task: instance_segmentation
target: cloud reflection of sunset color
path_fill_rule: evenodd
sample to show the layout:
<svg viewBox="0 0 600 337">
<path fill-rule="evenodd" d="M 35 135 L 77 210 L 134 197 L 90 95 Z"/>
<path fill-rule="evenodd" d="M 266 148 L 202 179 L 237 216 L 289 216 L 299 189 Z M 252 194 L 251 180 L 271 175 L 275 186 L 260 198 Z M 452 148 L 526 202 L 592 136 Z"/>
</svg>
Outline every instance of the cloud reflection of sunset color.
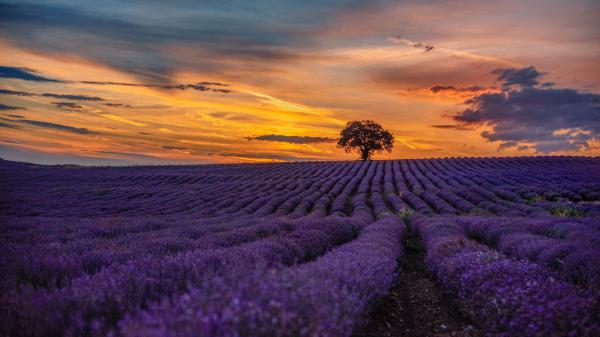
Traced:
<svg viewBox="0 0 600 337">
<path fill-rule="evenodd" d="M 556 154 L 600 155 L 600 26 L 600 6 L 594 1 L 397 1 L 339 1 L 321 2 L 269 1 L 192 1 L 162 2 L 76 1 L 0 1 L 0 154 L 0 158 L 45 163 L 122 164 L 208 163 L 356 159 L 336 148 L 334 139 L 348 120 L 374 119 L 396 135 L 395 151 L 377 158 L 398 158 Z"/>
</svg>

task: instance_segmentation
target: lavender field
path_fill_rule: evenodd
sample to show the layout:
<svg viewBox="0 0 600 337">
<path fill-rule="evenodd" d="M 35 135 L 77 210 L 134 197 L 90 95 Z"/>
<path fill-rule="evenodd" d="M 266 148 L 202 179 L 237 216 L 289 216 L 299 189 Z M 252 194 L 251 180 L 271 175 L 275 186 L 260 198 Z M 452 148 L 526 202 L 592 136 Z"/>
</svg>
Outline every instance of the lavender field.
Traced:
<svg viewBox="0 0 600 337">
<path fill-rule="evenodd" d="M 566 157 L 524 157 L 270 164 L 238 164 L 193 166 L 103 167 L 47 166 L 0 161 L 0 289 L 0 336 L 357 336 L 379 334 L 373 327 L 392 288 L 402 287 L 408 251 L 406 236 L 413 236 L 423 250 L 425 270 L 455 310 L 473 328 L 457 331 L 452 335 L 513 336 L 600 336 L 600 158 Z M 380 335 L 452 336 L 438 331 L 395 332 L 390 323 Z M 416 311 L 410 316 L 414 318 L 429 313 Z"/>
</svg>

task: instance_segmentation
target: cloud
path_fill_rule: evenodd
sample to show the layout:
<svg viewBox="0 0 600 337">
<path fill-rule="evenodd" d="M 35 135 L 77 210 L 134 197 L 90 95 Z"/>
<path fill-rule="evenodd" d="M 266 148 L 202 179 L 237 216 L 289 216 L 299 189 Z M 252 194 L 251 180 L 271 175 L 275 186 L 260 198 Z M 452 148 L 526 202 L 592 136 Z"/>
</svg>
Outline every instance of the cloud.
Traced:
<svg viewBox="0 0 600 337">
<path fill-rule="evenodd" d="M 55 165 L 58 164 L 73 164 L 89 166 L 99 166 L 116 165 L 123 166 L 136 165 L 179 164 L 200 164 L 206 162 L 195 160 L 183 160 L 157 157 L 146 154 L 139 153 L 112 151 L 87 151 L 92 156 L 51 153 L 39 152 L 31 149 L 26 146 L 21 146 L 22 142 L 18 142 L 4 139 L 0 139 L 0 146 L 0 152 L 5 159 L 20 162 Z"/>
<path fill-rule="evenodd" d="M 50 102 L 58 108 L 60 109 L 71 110 L 82 110 L 84 107 L 81 105 L 71 102 Z"/>
<path fill-rule="evenodd" d="M 482 73 L 482 67 L 484 72 L 488 72 L 497 67 L 497 64 L 481 63 L 481 68 L 474 67 L 471 62 L 466 62 L 464 59 L 456 57 L 448 57 L 444 55 L 433 55 L 426 57 L 411 59 L 409 62 L 387 63 L 376 64 L 363 70 L 364 76 L 372 81 L 377 85 L 396 90 L 401 89 L 418 88 L 431 94 L 430 88 L 437 86 L 443 87 L 466 88 L 470 86 L 474 83 L 480 83 L 485 78 Z M 449 79 L 456 81 L 451 85 L 446 85 Z"/>
<path fill-rule="evenodd" d="M 161 148 L 169 150 L 179 150 L 183 151 L 188 149 L 184 147 L 172 146 L 164 145 L 166 146 L 161 146 Z"/>
<path fill-rule="evenodd" d="M 268 141 L 283 142 L 297 144 L 322 143 L 332 142 L 336 141 L 335 139 L 326 137 L 301 136 L 294 136 L 278 135 L 272 134 L 270 135 L 264 135 L 253 137 L 246 137 L 250 142 L 251 140 Z"/>
<path fill-rule="evenodd" d="M 226 84 L 215 82 L 201 82 L 194 84 L 154 84 L 150 83 L 146 84 L 137 83 L 115 82 L 86 81 L 85 81 L 80 81 L 79 83 L 94 85 L 102 85 L 123 86 L 142 87 L 155 88 L 169 90 L 194 90 L 203 92 L 204 91 L 208 91 L 220 93 L 230 93 L 231 89 L 215 88 L 210 88 L 211 85 L 223 87 L 228 87 L 228 85 Z"/>
<path fill-rule="evenodd" d="M 206 82 L 200 82 L 198 83 L 199 85 L 218 86 L 228 87 L 229 85 L 224 83 L 216 82 L 208 82 L 204 81 Z"/>
<path fill-rule="evenodd" d="M 451 96 L 455 96 L 459 98 L 464 99 L 480 94 L 484 92 L 497 92 L 500 88 L 495 86 L 485 87 L 475 85 L 463 87 L 460 87 L 452 85 L 435 85 L 428 88 L 417 88 L 399 89 L 398 95 L 403 96 L 425 96 L 436 95 L 441 94 Z"/>
<path fill-rule="evenodd" d="M 462 125 L 452 124 L 442 124 L 438 125 L 430 125 L 430 127 L 442 129 L 451 129 L 463 131 L 468 130 L 473 130 L 470 128 L 466 127 Z"/>
<path fill-rule="evenodd" d="M 420 42 L 416 42 L 406 39 L 403 38 L 399 36 L 393 36 L 395 37 L 390 37 L 389 40 L 394 43 L 412 47 L 422 49 L 426 52 L 429 52 L 434 49 L 434 46 L 426 44 Z"/>
<path fill-rule="evenodd" d="M 22 144 L 22 142 L 11 140 L 5 139 L 1 139 L 0 142 L 11 144 Z M 1 122 L 0 124 L 2 124 Z"/>
<path fill-rule="evenodd" d="M 16 91 L 5 89 L 0 89 L 0 94 L 4 95 L 8 95 L 28 97 L 34 96 L 37 97 L 42 97 L 62 99 L 72 100 L 87 101 L 104 101 L 104 99 L 100 97 L 83 95 L 71 95 L 48 93 L 44 93 L 40 94 L 28 92 L 20 91 Z"/>
<path fill-rule="evenodd" d="M 2 122 L 0 122 L 0 127 L 5 128 L 17 129 L 21 127 L 15 125 L 9 124 Z"/>
<path fill-rule="evenodd" d="M 561 151 L 576 151 L 590 149 L 590 142 L 600 140 L 600 95 L 592 93 L 584 93 L 571 88 L 559 89 L 525 86 L 519 89 L 513 89 L 498 93 L 485 93 L 466 101 L 467 108 L 453 117 L 456 122 L 466 126 L 484 125 L 492 128 L 481 133 L 487 141 L 500 142 L 499 150 L 515 147 L 522 150 L 531 148 L 537 152 L 542 153 Z M 519 82 L 530 84 L 533 77 L 525 77 L 530 79 Z M 513 78 L 506 78 L 511 83 L 518 82 Z"/>
<path fill-rule="evenodd" d="M 430 88 L 430 89 L 433 93 L 437 93 L 443 91 L 456 91 L 457 89 L 456 87 L 449 85 L 447 86 L 437 85 Z"/>
<path fill-rule="evenodd" d="M 563 151 L 591 150 L 591 142 L 600 140 L 600 94 L 588 93 L 569 88 L 553 89 L 554 83 L 550 82 L 540 84 L 539 77 L 546 75 L 532 66 L 521 68 L 513 68 L 497 69 L 491 72 L 498 76 L 496 80 L 501 82 L 503 92 L 484 93 L 464 101 L 468 107 L 452 118 L 462 126 L 486 126 L 492 129 L 481 132 L 481 136 L 489 141 L 499 142 L 498 151 L 515 147 L 518 151 L 533 150 L 539 153 L 547 153 Z"/>
<path fill-rule="evenodd" d="M 85 101 L 104 101 L 104 99 L 100 97 L 93 96 L 79 95 L 66 95 L 60 94 L 44 93 L 39 95 L 39 96 L 44 97 L 48 97 L 60 99 L 76 100 Z"/>
<path fill-rule="evenodd" d="M 88 129 L 84 128 L 79 128 L 61 124 L 41 121 L 36 120 L 22 119 L 23 116 L 17 115 L 7 115 L 17 119 L 13 119 L 1 118 L 0 119 L 14 123 L 26 124 L 44 128 L 48 128 L 63 131 L 75 133 L 80 134 L 88 134 L 92 133 Z M 15 125 L 3 123 L 1 124 L 6 124 L 2 127 L 18 128 L 20 127 Z"/>
<path fill-rule="evenodd" d="M 79 128 L 65 125 L 61 124 L 47 122 L 34 120 L 21 119 L 19 120 L 15 120 L 14 122 L 22 123 L 31 125 L 44 128 L 48 128 L 63 131 L 80 134 L 89 134 L 92 132 L 85 128 Z"/>
<path fill-rule="evenodd" d="M 535 86 L 539 84 L 539 78 L 546 74 L 539 72 L 533 65 L 528 67 L 520 68 L 506 68 L 494 69 L 490 74 L 498 75 L 496 80 L 502 82 L 503 86 L 507 87 L 512 85 L 516 85 L 526 87 L 530 87 Z M 552 86 L 551 82 L 547 82 L 545 86 Z"/>
<path fill-rule="evenodd" d="M 299 57 L 290 47 L 310 44 L 314 34 L 307 34 L 319 30 L 328 20 L 332 20 L 336 11 L 348 6 L 347 1 L 335 1 L 312 6 L 301 2 L 277 3 L 270 1 L 255 1 L 250 11 L 245 0 L 226 1 L 179 2 L 168 11 L 164 11 L 164 4 L 158 1 L 117 3 L 110 1 L 90 7 L 87 2 L 23 4 L 19 2 L 0 4 L 0 36 L 25 49 L 48 53 L 62 53 L 66 50 L 83 58 L 124 71 L 150 82 L 168 82 L 172 74 L 183 68 L 190 70 L 202 68 L 208 71 L 222 70 L 219 57 L 241 61 L 258 60 L 267 63 Z M 188 46 L 193 60 L 181 63 L 181 54 L 164 52 L 173 46 Z M 159 26 L 147 17 L 161 17 Z M 232 66 L 229 61 L 224 67 Z M 271 13 L 264 16 L 258 13 Z"/>
<path fill-rule="evenodd" d="M 474 61 L 480 63 L 501 64 L 511 66 L 515 66 L 518 64 L 498 58 L 485 55 L 482 55 L 467 51 L 453 49 L 440 47 L 435 47 L 431 45 L 420 42 L 417 42 L 397 36 L 387 38 L 391 43 L 422 49 L 426 52 L 430 52 L 435 49 L 436 54 L 443 55 Z"/>
<path fill-rule="evenodd" d="M 473 85 L 475 86 L 463 87 L 457 87 L 450 85 L 437 85 L 430 88 L 430 91 L 434 93 L 445 92 L 469 93 L 473 93 L 482 91 L 487 90 L 487 88 L 479 86 Z"/>
<path fill-rule="evenodd" d="M 545 82 L 541 84 L 541 87 L 552 87 L 557 83 L 553 82 Z"/>
<path fill-rule="evenodd" d="M 26 117 L 22 115 L 12 114 L 3 114 L 5 115 L 12 118 L 24 118 Z"/>
<path fill-rule="evenodd" d="M 64 81 L 52 79 L 38 75 L 34 70 L 28 68 L 24 68 L 5 66 L 0 66 L 0 78 L 4 78 L 19 79 L 28 81 L 43 82 L 53 82 L 60 83 Z"/>
<path fill-rule="evenodd" d="M 24 109 L 21 107 L 11 106 L 0 103 L 0 111 L 15 110 Z"/>
<path fill-rule="evenodd" d="M 142 87 L 155 88 L 167 90 L 194 90 L 203 92 L 207 91 L 219 93 L 230 93 L 231 91 L 228 84 L 217 82 L 204 81 L 192 84 L 168 84 L 146 83 L 113 82 L 107 81 L 62 81 L 49 79 L 38 75 L 36 71 L 28 68 L 23 68 L 0 66 L 0 78 L 16 78 L 33 81 L 44 82 L 77 83 L 105 86 L 103 85 Z M 48 97 L 62 99 L 89 101 L 105 101 L 101 97 L 81 95 L 68 95 L 48 93 L 39 94 L 7 90 L 2 89 L 1 94 L 24 96 L 33 96 Z"/>
<path fill-rule="evenodd" d="M 28 3 L 13 0 L 8 3 L 0 3 L 0 37 L 21 49 L 52 55 L 65 53 L 133 75 L 143 82 L 156 83 L 168 83 L 177 72 L 199 71 L 223 75 L 238 70 L 255 74 L 259 71 L 279 71 L 283 63 L 306 59 L 313 56 L 305 51 L 322 49 L 320 37 L 339 23 L 340 14 L 357 11 L 365 12 L 371 8 L 379 8 L 384 0 L 369 1 L 343 0 L 314 2 L 261 0 L 252 2 L 251 7 L 245 0 L 217 1 L 178 1 L 166 10 L 162 1 L 137 1 L 121 2 L 110 0 L 92 6 L 86 1 L 67 2 L 51 1 Z M 154 21 L 148 18 L 160 18 L 160 25 Z"/>
<path fill-rule="evenodd" d="M 497 79 L 505 90 L 501 92 L 484 93 L 464 101 L 468 107 L 452 118 L 462 126 L 474 126 L 483 125 L 492 129 L 481 132 L 481 136 L 490 142 L 499 142 L 498 151 L 514 147 L 518 151 L 533 150 L 538 153 L 589 150 L 592 142 L 600 140 L 600 94 L 582 92 L 572 88 L 553 89 L 554 83 L 548 82 L 540 84 L 539 78 L 545 74 L 531 66 L 523 68 L 496 69 L 491 73 L 498 75 Z"/>
<path fill-rule="evenodd" d="M 0 88 L 0 94 L 6 95 L 21 96 L 37 96 L 37 94 L 30 93 L 21 91 L 15 91 L 11 90 L 3 89 Z"/>
<path fill-rule="evenodd" d="M 117 107 L 132 108 L 132 106 L 128 104 L 116 103 L 104 103 L 104 105 L 112 107 Z"/>
<path fill-rule="evenodd" d="M 0 89 L 0 95 L 7 95 L 27 97 L 39 97 L 52 98 L 81 101 L 100 102 L 107 101 L 103 98 L 95 96 L 81 95 L 60 94 L 50 93 L 44 93 L 40 94 L 28 92 L 20 91 L 16 91 L 5 89 Z M 50 102 L 58 108 L 66 109 L 71 110 L 78 110 L 83 109 L 83 106 L 74 103 L 68 102 Z M 133 106 L 126 104 L 105 102 L 104 105 L 112 107 L 117 107 L 130 108 Z M 0 110 L 7 110 L 3 109 L 0 105 Z"/>
</svg>

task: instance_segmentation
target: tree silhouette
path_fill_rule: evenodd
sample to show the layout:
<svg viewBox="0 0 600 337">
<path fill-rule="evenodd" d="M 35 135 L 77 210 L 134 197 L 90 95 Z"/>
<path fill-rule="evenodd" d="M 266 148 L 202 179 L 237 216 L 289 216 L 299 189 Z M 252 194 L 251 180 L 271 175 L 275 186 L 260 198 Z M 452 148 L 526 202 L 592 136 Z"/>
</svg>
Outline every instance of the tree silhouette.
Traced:
<svg viewBox="0 0 600 337">
<path fill-rule="evenodd" d="M 382 153 L 384 149 L 390 153 L 393 147 L 394 137 L 390 132 L 386 130 L 379 124 L 373 121 L 367 120 L 361 121 L 349 121 L 344 129 L 340 133 L 340 137 L 336 146 L 343 149 L 347 152 L 358 151 L 362 160 L 369 160 L 374 152 Z"/>
</svg>

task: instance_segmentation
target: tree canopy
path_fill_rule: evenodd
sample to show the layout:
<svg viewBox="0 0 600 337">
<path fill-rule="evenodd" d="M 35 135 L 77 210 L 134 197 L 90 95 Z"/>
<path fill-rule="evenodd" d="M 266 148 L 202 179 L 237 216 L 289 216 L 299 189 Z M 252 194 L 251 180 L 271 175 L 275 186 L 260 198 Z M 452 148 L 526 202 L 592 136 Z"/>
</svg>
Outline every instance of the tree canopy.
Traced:
<svg viewBox="0 0 600 337">
<path fill-rule="evenodd" d="M 358 151 L 360 155 L 360 160 L 370 160 L 374 152 L 380 153 L 385 150 L 391 153 L 392 147 L 393 149 L 394 138 L 393 134 L 386 130 L 379 124 L 370 120 L 365 120 L 361 121 L 349 121 L 340 133 L 340 137 L 336 146 L 343 149 L 347 152 Z"/>
</svg>

